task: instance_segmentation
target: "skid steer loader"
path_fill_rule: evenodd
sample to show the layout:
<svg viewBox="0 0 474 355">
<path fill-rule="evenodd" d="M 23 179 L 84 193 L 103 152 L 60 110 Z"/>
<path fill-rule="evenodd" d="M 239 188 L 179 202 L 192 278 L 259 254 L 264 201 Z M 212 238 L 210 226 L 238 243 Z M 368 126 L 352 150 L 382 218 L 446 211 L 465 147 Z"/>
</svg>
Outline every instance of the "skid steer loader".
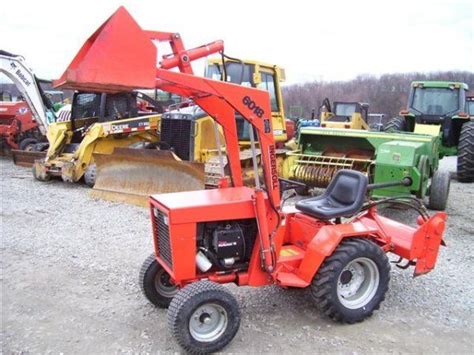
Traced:
<svg viewBox="0 0 474 355">
<path fill-rule="evenodd" d="M 157 146 L 158 150 L 137 152 L 131 149 L 116 149 L 112 155 L 94 154 L 97 167 L 97 179 L 91 194 L 94 197 L 146 206 L 149 193 L 181 191 L 186 185 L 186 190 L 195 190 L 199 184 L 199 188 L 215 188 L 227 167 L 226 147 L 220 144 L 224 141 L 222 128 L 202 109 L 190 101 L 162 114 L 160 122 L 160 142 Z M 226 57 L 209 59 L 205 74 L 207 78 L 224 81 L 244 86 L 264 89 L 270 93 L 271 101 L 273 134 L 280 148 L 276 151 L 279 164 L 283 163 L 285 150 L 283 146 L 288 137 L 280 87 L 280 82 L 284 80 L 284 71 L 275 65 L 249 60 L 242 60 Z M 249 125 L 240 115 L 236 115 L 236 122 L 240 152 L 240 159 L 245 182 L 252 182 L 254 174 L 251 163 Z M 194 172 L 194 177 L 189 176 L 189 172 Z M 187 169 L 190 165 L 194 169 Z M 133 163 L 123 164 L 128 161 Z M 201 173 L 205 170 L 205 176 Z"/>
<path fill-rule="evenodd" d="M 137 100 L 145 100 L 153 107 L 155 101 L 144 94 L 135 92 L 108 94 L 89 91 L 75 93 L 72 105 L 71 120 L 64 122 L 57 122 L 50 125 L 47 132 L 47 136 L 49 144 L 45 158 L 36 160 L 33 166 L 33 176 L 40 181 L 47 181 L 53 176 L 58 176 L 67 182 L 77 182 L 83 177 L 87 185 L 93 186 L 95 182 L 95 167 L 93 153 L 111 154 L 115 148 L 129 146 L 139 143 L 147 143 L 152 144 L 159 141 L 158 128 L 160 116 L 157 112 L 139 112 L 137 106 Z"/>
</svg>

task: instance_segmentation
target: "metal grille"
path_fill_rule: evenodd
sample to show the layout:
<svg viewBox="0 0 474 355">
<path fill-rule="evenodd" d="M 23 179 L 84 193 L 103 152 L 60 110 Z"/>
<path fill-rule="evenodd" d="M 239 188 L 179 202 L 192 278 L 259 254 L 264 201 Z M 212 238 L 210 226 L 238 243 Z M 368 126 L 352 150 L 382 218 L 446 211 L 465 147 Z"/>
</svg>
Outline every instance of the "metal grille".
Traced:
<svg viewBox="0 0 474 355">
<path fill-rule="evenodd" d="M 157 241 L 158 249 L 159 256 L 171 267 L 173 266 L 171 253 L 171 249 L 168 223 L 164 222 L 169 218 L 166 215 L 157 209 L 154 210 L 155 226 L 155 237 Z"/>
<path fill-rule="evenodd" d="M 161 132 L 160 141 L 168 144 L 173 150 L 176 155 L 183 160 L 189 161 L 192 159 L 191 146 L 193 120 L 189 119 L 166 118 L 162 116 L 161 123 Z"/>
</svg>

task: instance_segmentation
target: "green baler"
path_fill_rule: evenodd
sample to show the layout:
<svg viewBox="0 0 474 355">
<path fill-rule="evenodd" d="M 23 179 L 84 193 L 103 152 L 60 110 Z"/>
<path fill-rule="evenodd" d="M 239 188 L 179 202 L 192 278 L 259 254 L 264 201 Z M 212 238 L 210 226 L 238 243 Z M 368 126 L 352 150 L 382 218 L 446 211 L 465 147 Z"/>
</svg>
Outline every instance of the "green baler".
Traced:
<svg viewBox="0 0 474 355">
<path fill-rule="evenodd" d="M 429 194 L 430 207 L 434 209 L 445 209 L 449 188 L 449 174 L 438 171 L 440 139 L 438 135 L 407 133 L 390 133 L 360 130 L 332 129 L 308 127 L 301 129 L 297 150 L 287 153 L 287 158 L 284 163 L 283 172 L 284 177 L 304 183 L 311 187 L 325 188 L 338 170 L 345 169 L 357 170 L 367 174 L 371 183 L 398 181 L 407 176 L 412 179 L 411 187 L 399 186 L 373 190 L 372 197 L 377 198 L 396 196 L 413 195 L 422 198 Z M 436 186 L 430 194 L 430 185 Z"/>
</svg>

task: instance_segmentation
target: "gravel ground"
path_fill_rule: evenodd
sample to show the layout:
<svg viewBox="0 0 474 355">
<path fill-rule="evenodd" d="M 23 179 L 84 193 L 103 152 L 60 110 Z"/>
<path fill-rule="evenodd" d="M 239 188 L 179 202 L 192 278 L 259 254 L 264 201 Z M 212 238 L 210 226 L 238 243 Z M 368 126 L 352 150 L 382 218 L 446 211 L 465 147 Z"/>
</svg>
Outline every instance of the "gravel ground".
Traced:
<svg viewBox="0 0 474 355">
<path fill-rule="evenodd" d="M 89 199 L 86 186 L 65 184 L 59 181 L 41 183 L 33 180 L 28 169 L 17 167 L 3 158 L 0 162 L 1 171 L 2 285 L 2 348 L 4 353 L 173 353 L 181 351 L 168 332 L 166 324 L 166 311 L 152 307 L 140 293 L 137 278 L 139 267 L 152 250 L 149 216 L 146 209 Z M 339 325 L 325 318 L 314 308 L 306 290 L 286 290 L 275 287 L 254 288 L 229 286 L 239 301 L 242 313 L 241 328 L 235 339 L 224 351 L 231 353 L 306 353 L 325 352 L 360 353 L 464 353 L 473 352 L 474 285 L 471 280 L 473 259 L 474 225 L 471 205 L 474 194 L 474 184 L 461 184 L 453 180 L 448 210 L 449 218 L 446 239 L 448 247 L 442 249 L 436 269 L 428 275 L 413 279 L 410 271 L 393 268 L 390 289 L 380 310 L 365 322 L 354 325 Z M 415 217 L 410 211 L 389 210 L 394 218 L 413 221 Z"/>
</svg>

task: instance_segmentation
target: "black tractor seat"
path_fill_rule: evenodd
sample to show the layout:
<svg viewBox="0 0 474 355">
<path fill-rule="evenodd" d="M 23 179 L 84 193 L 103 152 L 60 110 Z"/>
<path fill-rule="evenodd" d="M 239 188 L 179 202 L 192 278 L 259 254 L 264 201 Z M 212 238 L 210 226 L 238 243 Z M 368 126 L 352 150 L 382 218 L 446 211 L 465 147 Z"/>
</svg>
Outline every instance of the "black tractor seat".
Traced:
<svg viewBox="0 0 474 355">
<path fill-rule="evenodd" d="M 323 194 L 319 196 L 302 200 L 296 203 L 296 208 L 304 213 L 323 220 L 345 217 L 350 217 L 359 211 L 364 203 L 368 184 L 368 177 L 358 171 L 348 170 L 339 170 Z"/>
</svg>

